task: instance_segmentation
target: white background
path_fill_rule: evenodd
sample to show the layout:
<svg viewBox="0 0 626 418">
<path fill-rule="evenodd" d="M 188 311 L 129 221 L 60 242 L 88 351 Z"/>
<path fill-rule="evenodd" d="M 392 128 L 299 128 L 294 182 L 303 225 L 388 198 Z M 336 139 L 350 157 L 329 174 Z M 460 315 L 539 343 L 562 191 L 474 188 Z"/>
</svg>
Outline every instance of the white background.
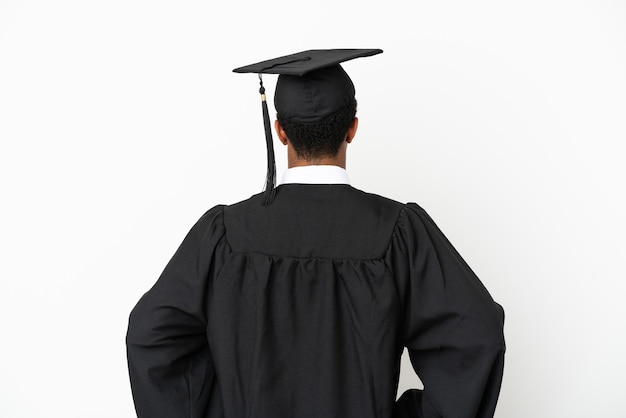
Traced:
<svg viewBox="0 0 626 418">
<path fill-rule="evenodd" d="M 429 212 L 506 311 L 507 359 L 497 418 L 626 417 L 626 333 L 624 144 L 626 134 L 626 4 L 623 0 L 429 1 L 353 1 L 279 2 L 0 0 L 0 246 L 0 417 L 132 417 L 134 413 L 127 375 L 124 340 L 128 314 L 140 296 L 152 285 L 190 227 L 204 211 L 218 203 L 233 203 L 261 191 L 266 170 L 257 76 L 233 74 L 232 68 L 277 56 L 314 48 L 382 48 L 384 54 L 344 64 L 358 88 L 360 130 L 349 150 L 348 167 L 353 186 L 403 201 L 417 201 Z M 400 389 L 414 385 L 416 379 L 405 364 Z M 279 172 L 285 168 L 283 149 L 276 140 Z M 265 77 L 268 92 L 273 92 L 274 77 Z"/>
</svg>

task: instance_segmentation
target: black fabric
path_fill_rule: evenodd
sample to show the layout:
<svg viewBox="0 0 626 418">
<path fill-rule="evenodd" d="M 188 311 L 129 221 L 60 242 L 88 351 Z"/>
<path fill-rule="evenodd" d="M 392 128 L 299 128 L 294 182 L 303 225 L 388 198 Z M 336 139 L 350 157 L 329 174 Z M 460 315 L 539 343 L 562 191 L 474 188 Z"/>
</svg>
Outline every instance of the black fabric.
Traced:
<svg viewBox="0 0 626 418">
<path fill-rule="evenodd" d="M 349 76 L 339 64 L 346 61 L 361 57 L 366 57 L 382 53 L 381 49 L 332 49 L 328 50 L 310 50 L 238 68 L 232 71 L 240 73 L 264 73 L 279 74 L 274 97 L 275 107 L 280 116 L 301 123 L 311 123 L 323 121 L 327 117 L 354 100 L 355 94 L 354 86 Z"/>
<path fill-rule="evenodd" d="M 300 123 L 309 123 L 322 122 L 343 107 L 355 100 L 355 88 L 350 78 L 340 65 L 319 69 L 303 76 L 280 75 L 275 90 L 274 105 L 279 116 Z"/>
<path fill-rule="evenodd" d="M 274 97 L 275 107 L 280 116 L 301 123 L 313 123 L 322 121 L 329 116 L 355 99 L 355 91 L 354 86 L 350 78 L 340 65 L 340 63 L 357 58 L 375 55 L 384 52 L 379 49 L 330 49 L 328 50 L 311 50 L 285 56 L 238 68 L 232 71 L 240 73 L 279 74 Z"/>
<path fill-rule="evenodd" d="M 504 356 L 503 311 L 423 209 L 415 204 L 402 204 L 343 185 L 289 185 L 278 186 L 273 205 L 262 206 L 262 194 L 235 205 L 213 207 L 194 225 L 152 289 L 143 296 L 131 313 L 127 337 L 129 371 L 138 417 L 308 418 L 493 417 L 501 382 Z M 409 391 L 395 402 L 402 348 L 408 347 L 413 366 L 425 385 L 424 391 Z"/>
<path fill-rule="evenodd" d="M 323 68 L 337 65 L 356 58 L 372 56 L 384 52 L 379 49 L 327 49 L 323 50 L 309 50 L 276 58 L 237 68 L 232 72 L 241 73 L 274 74 L 301 76 L 313 71 Z"/>
</svg>

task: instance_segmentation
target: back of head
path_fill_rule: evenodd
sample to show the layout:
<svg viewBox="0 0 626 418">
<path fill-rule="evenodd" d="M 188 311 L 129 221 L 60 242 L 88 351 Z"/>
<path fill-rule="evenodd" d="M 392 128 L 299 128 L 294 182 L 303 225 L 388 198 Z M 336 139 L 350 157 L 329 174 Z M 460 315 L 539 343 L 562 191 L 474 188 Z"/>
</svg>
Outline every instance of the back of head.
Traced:
<svg viewBox="0 0 626 418">
<path fill-rule="evenodd" d="M 335 157 L 337 155 L 349 128 L 356 115 L 357 103 L 355 99 L 349 104 L 338 110 L 327 118 L 322 122 L 312 123 L 298 123 L 286 118 L 282 118 L 279 113 L 277 118 L 295 151 L 298 157 L 307 161 L 312 161 L 330 157 Z"/>
<path fill-rule="evenodd" d="M 303 76 L 281 75 L 278 80 L 274 98 L 275 107 L 277 111 L 277 118 L 298 156 L 306 160 L 312 160 L 336 155 L 348 129 L 356 114 L 355 88 L 350 78 L 340 65 L 336 65 L 311 72 Z"/>
</svg>

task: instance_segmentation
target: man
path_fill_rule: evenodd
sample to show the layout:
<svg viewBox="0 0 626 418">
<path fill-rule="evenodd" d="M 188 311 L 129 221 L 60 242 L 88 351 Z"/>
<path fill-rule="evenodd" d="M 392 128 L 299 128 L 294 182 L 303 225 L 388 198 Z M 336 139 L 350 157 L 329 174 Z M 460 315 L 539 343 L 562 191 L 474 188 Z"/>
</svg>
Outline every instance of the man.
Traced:
<svg viewBox="0 0 626 418">
<path fill-rule="evenodd" d="M 275 132 L 287 149 L 289 167 L 280 186 L 273 188 L 273 151 L 269 153 L 267 192 L 233 205 L 212 207 L 192 228 L 152 289 L 145 294 L 131 313 L 127 341 L 130 377 L 138 417 L 308 418 L 469 417 L 493 417 L 499 392 L 504 362 L 503 311 L 422 208 L 415 204 L 403 204 L 350 187 L 345 169 L 347 147 L 358 131 L 354 85 L 339 63 L 349 59 L 377 54 L 380 50 L 314 50 L 240 68 L 239 72 L 278 73 Z M 425 390 L 410 390 L 396 401 L 401 353 L 406 346 Z"/>
</svg>

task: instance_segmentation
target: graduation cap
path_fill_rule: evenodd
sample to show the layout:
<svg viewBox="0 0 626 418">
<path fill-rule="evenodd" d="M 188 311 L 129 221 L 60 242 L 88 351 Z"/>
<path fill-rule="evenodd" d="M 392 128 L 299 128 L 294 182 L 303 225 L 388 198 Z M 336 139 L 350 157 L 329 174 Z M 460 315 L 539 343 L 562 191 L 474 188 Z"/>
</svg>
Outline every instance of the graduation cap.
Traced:
<svg viewBox="0 0 626 418">
<path fill-rule="evenodd" d="M 280 116 L 298 123 L 315 123 L 320 122 L 353 100 L 355 95 L 354 85 L 339 63 L 357 58 L 375 55 L 384 52 L 380 49 L 329 49 L 325 50 L 309 50 L 264 61 L 234 69 L 235 73 L 256 73 L 259 77 L 263 117 L 267 149 L 267 159 L 268 163 L 266 180 L 264 206 L 272 202 L 275 192 L 276 171 L 270 120 L 262 78 L 262 74 L 278 74 L 274 102 L 276 110 Z"/>
</svg>

